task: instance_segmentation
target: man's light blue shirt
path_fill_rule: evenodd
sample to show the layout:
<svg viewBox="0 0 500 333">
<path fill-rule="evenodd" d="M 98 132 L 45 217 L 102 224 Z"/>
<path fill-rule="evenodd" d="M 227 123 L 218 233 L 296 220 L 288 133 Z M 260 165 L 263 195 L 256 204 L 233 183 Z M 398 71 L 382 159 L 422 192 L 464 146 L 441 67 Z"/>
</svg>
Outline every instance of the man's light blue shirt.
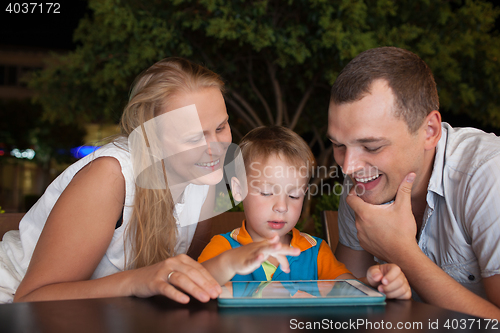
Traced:
<svg viewBox="0 0 500 333">
<path fill-rule="evenodd" d="M 484 287 L 481 282 L 483 278 L 489 277 L 500 273 L 500 137 L 472 128 L 452 128 L 448 123 L 442 123 L 442 136 L 437 145 L 433 169 L 427 191 L 427 205 L 421 229 L 417 235 L 419 247 L 431 260 L 462 285 L 476 294 L 486 298 Z M 344 245 L 355 250 L 363 250 L 357 238 L 354 213 L 345 200 L 348 191 L 344 190 L 339 204 L 339 241 Z M 351 182 L 349 177 L 345 177 L 344 188 Z"/>
</svg>

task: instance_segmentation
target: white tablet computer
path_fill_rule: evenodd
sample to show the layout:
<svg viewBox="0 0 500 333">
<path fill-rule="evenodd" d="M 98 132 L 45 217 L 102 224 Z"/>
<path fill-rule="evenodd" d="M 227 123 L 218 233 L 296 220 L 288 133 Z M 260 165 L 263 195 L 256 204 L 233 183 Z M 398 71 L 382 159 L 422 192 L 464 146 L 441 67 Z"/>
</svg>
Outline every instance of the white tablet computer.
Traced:
<svg viewBox="0 0 500 333">
<path fill-rule="evenodd" d="M 385 304 L 385 295 L 357 280 L 312 280 L 307 281 L 231 281 L 225 284 L 222 288 L 222 292 L 218 299 L 219 305 L 223 307 L 242 307 L 271 306 L 275 307 L 282 306 L 310 306 L 365 305 L 374 305 Z"/>
</svg>

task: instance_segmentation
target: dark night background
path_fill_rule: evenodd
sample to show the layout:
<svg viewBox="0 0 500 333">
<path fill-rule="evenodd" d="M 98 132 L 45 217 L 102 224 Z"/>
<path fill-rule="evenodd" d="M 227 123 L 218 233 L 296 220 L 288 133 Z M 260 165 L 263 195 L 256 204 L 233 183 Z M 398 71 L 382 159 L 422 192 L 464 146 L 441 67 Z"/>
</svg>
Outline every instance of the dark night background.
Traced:
<svg viewBox="0 0 500 333">
<path fill-rule="evenodd" d="M 6 1 L 3 2 L 0 14 L 0 48 L 3 46 L 15 46 L 20 47 L 25 46 L 66 51 L 75 49 L 77 45 L 73 41 L 72 35 L 74 30 L 78 25 L 79 20 L 86 15 L 92 15 L 91 11 L 87 9 L 87 1 L 83 0 L 75 0 L 60 2 L 60 14 L 39 13 L 39 7 L 36 14 L 9 14 L 6 10 L 8 4 L 14 2 Z M 459 115 L 451 119 L 445 117 L 444 120 L 449 122 L 454 126 L 469 126 L 478 127 L 489 132 L 494 132 L 500 136 L 500 129 L 494 128 L 490 128 L 474 121 L 465 116 Z M 496 30 L 500 30 L 500 17 L 496 24 Z M 500 0 L 491 1 L 496 6 L 500 6 Z"/>
<path fill-rule="evenodd" d="M 17 14 L 5 12 L 9 3 L 13 4 L 15 2 L 6 1 L 2 1 L 0 17 L 0 45 L 25 46 L 39 47 L 53 49 L 71 50 L 77 46 L 73 43 L 72 35 L 74 30 L 77 26 L 80 19 L 87 15 L 91 14 L 87 7 L 87 1 L 81 0 L 64 1 L 60 2 L 60 14 L 50 13 L 46 13 L 47 6 L 43 7 L 45 13 L 41 14 L 39 6 L 36 13 Z"/>
</svg>

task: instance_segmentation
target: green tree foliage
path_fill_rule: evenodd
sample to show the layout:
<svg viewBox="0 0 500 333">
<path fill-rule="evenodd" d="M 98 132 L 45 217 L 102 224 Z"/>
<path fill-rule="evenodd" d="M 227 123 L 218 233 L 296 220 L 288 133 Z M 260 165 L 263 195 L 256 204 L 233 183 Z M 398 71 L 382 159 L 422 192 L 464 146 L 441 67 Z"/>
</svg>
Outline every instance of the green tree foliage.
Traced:
<svg viewBox="0 0 500 333">
<path fill-rule="evenodd" d="M 443 109 L 466 114 L 500 128 L 500 38 L 492 30 L 499 11 L 485 1 L 438 1 L 418 0 L 406 1 L 372 0 L 359 1 L 293 0 L 285 1 L 201 0 L 149 1 L 127 0 L 90 0 L 89 4 L 94 14 L 82 20 L 74 37 L 81 45 L 72 53 L 56 57 L 48 68 L 33 80 L 31 86 L 36 88 L 47 118 L 65 121 L 116 121 L 121 113 L 132 79 L 142 70 L 161 58 L 176 55 L 202 62 L 222 75 L 228 82 L 228 104 L 241 123 L 241 131 L 266 123 L 282 124 L 302 132 L 311 130 L 310 123 L 324 124 L 329 88 L 344 65 L 361 51 L 381 45 L 393 45 L 413 50 L 429 63 L 437 78 Z"/>
<path fill-rule="evenodd" d="M 343 188 L 341 183 L 335 182 L 331 188 L 331 190 L 320 196 L 316 202 L 314 212 L 311 216 L 312 218 L 315 233 L 321 237 L 324 237 L 323 232 L 323 227 L 322 223 L 321 216 L 322 211 L 329 210 L 337 211 L 339 207 L 340 198 Z"/>
<path fill-rule="evenodd" d="M 163 57 L 180 56 L 202 63 L 223 76 L 227 83 L 226 99 L 236 140 L 253 127 L 264 124 L 278 124 L 290 127 L 309 140 L 320 165 L 332 165 L 331 152 L 324 140 L 330 87 L 340 71 L 351 59 L 364 50 L 378 46 L 391 45 L 412 50 L 423 58 L 435 73 L 443 111 L 468 116 L 485 124 L 500 127 L 500 38 L 494 30 L 494 23 L 500 12 L 489 2 L 466 0 L 257 0 L 89 0 L 93 15 L 82 20 L 74 36 L 80 45 L 73 53 L 55 57 L 48 68 L 40 73 L 30 84 L 38 91 L 37 99 L 44 107 L 45 118 L 69 123 L 79 121 L 116 122 L 119 118 L 133 79 L 138 73 Z"/>
</svg>

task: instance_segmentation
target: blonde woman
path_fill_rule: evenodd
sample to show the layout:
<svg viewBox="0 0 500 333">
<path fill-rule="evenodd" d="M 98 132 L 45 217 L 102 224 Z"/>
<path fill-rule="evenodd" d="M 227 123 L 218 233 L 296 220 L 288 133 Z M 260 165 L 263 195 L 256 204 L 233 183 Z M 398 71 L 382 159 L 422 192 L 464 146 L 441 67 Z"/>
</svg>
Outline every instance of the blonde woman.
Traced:
<svg viewBox="0 0 500 333">
<path fill-rule="evenodd" d="M 180 58 L 170 58 L 158 62 L 141 74 L 136 80 L 122 118 L 122 136 L 72 165 L 49 186 L 42 197 L 25 216 L 20 224 L 20 230 L 7 233 L 0 244 L 0 302 L 18 302 L 63 299 L 91 298 L 133 295 L 143 297 L 161 294 L 181 303 L 187 303 L 190 295 L 203 302 L 217 297 L 221 291 L 220 286 L 203 266 L 186 255 L 201 216 L 212 209 L 213 200 L 207 199 L 215 193 L 208 188 L 222 178 L 197 174 L 199 170 L 212 172 L 222 166 L 220 143 L 229 143 L 232 139 L 222 92 L 223 84 L 218 75 L 201 66 Z M 182 144 L 192 147 L 187 154 L 181 154 L 185 148 L 169 153 L 169 140 L 161 136 L 171 130 L 160 131 L 160 144 L 164 143 L 162 157 L 152 153 L 155 144 L 144 125 L 159 116 L 192 111 L 194 105 L 197 113 L 197 123 L 201 129 L 201 137 L 191 138 Z M 134 162 L 129 145 L 132 134 L 143 132 L 145 146 L 137 152 Z M 156 129 L 162 130 L 172 122 L 155 122 Z M 143 171 L 156 169 L 164 171 L 144 177 Z M 187 121 L 182 121 L 173 129 L 180 131 Z M 165 169 L 171 172 L 167 178 Z"/>
</svg>

